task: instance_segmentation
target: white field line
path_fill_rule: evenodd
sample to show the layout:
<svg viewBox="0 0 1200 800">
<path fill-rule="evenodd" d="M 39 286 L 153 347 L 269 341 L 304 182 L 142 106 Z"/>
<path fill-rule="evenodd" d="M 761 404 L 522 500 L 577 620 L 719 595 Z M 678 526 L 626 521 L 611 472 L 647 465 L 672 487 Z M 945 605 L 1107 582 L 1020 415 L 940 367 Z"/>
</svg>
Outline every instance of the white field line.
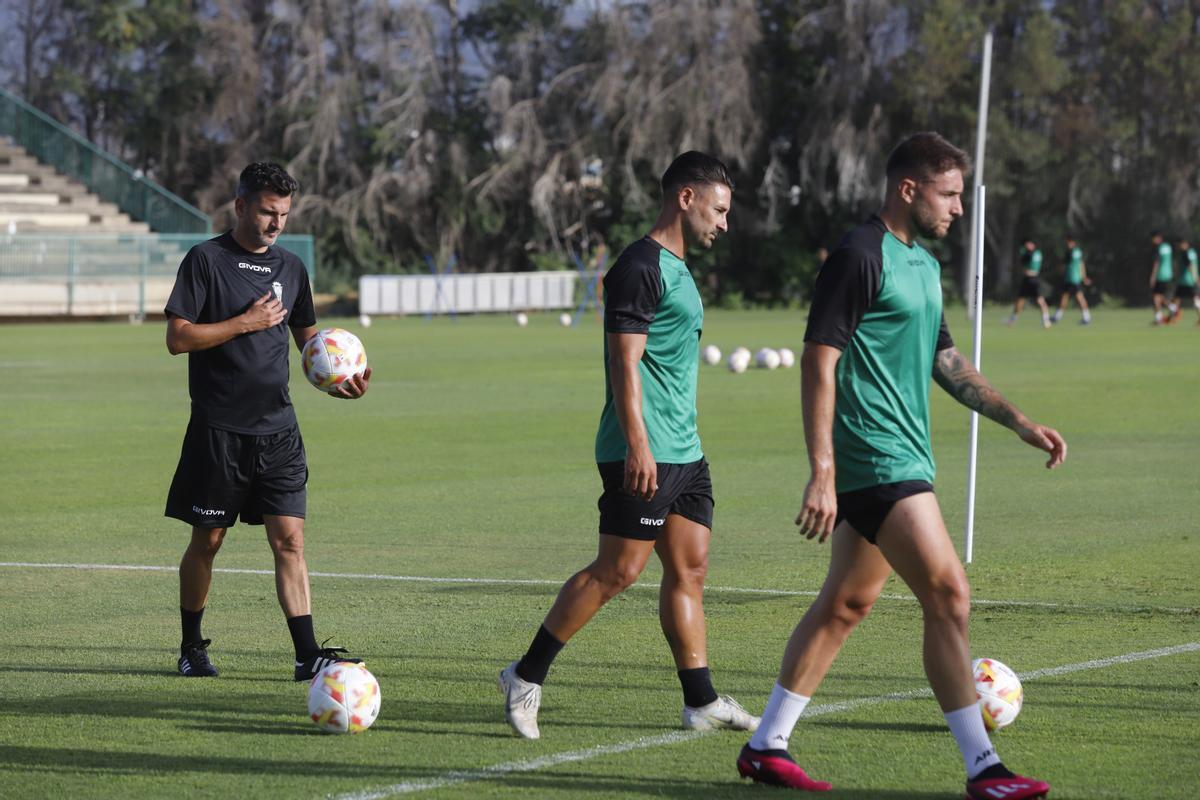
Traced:
<svg viewBox="0 0 1200 800">
<path fill-rule="evenodd" d="M 416 576 L 394 575 L 371 573 L 342 573 L 310 571 L 309 577 L 437 584 L 512 585 L 535 585 L 560 586 L 563 580 Z M 972 598 L 973 606 L 986 606 L 1036 608 L 1067 611 L 1074 610 L 1122 612 L 1126 613 L 1155 612 L 1173 614 L 1187 614 L 1196 612 L 1196 608 L 1134 605 L 1115 606 L 1006 599 L 992 599 Z M 105 564 L 20 562 L 0 562 L 0 568 L 28 568 L 163 572 L 177 572 L 177 566 Z M 819 593 L 815 590 L 789 590 L 705 585 L 705 592 L 721 594 L 753 594 L 782 597 L 814 597 Z M 242 568 L 213 568 L 215 573 L 273 576 L 274 570 Z M 915 602 L 915 597 L 910 594 L 881 594 L 879 599 L 892 601 Z M 656 585 L 637 582 L 632 588 L 658 590 Z"/>
<path fill-rule="evenodd" d="M 327 795 L 334 800 L 383 800 L 390 797 L 432 790 L 460 784 L 500 778 L 516 773 L 532 772 L 567 763 L 579 762 L 610 755 L 684 742 L 708 735 L 712 732 L 678 731 L 614 744 L 563 752 L 528 760 L 501 763 L 474 770 L 451 771 L 434 778 L 399 783 L 376 789 L 338 795 Z M 1174 646 L 1024 672 L 1019 675 L 1023 681 L 1055 676 L 1192 652 L 1200 652 L 1200 641 Z M 932 697 L 932 690 L 926 688 L 808 707 L 801 719 L 831 714 L 866 706 L 911 699 Z"/>
</svg>

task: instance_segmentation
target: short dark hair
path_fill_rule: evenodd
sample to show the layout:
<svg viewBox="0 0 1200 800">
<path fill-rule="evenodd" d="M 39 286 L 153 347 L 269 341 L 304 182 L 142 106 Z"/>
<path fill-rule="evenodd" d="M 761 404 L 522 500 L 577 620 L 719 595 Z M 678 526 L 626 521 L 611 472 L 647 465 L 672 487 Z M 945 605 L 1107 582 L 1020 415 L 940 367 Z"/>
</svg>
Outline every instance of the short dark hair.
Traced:
<svg viewBox="0 0 1200 800">
<path fill-rule="evenodd" d="M 964 151 L 956 147 L 936 132 L 920 132 L 910 136 L 897 145 L 888 158 L 886 169 L 886 175 L 889 182 L 900 178 L 913 177 L 923 180 L 956 169 L 965 174 L 970 170 L 970 159 Z"/>
<path fill-rule="evenodd" d="M 1151 232 L 1150 238 L 1161 237 L 1162 235 L 1161 231 L 1160 231 L 1156 229 Z"/>
<path fill-rule="evenodd" d="M 247 166 L 240 175 L 236 192 L 237 197 L 247 199 L 263 191 L 268 190 L 282 197 L 287 197 L 299 190 L 299 184 L 283 167 L 277 164 L 268 162 L 254 162 Z"/>
<path fill-rule="evenodd" d="M 726 165 L 716 158 L 698 151 L 688 151 L 675 158 L 662 176 L 661 183 L 664 199 L 688 185 L 723 184 L 733 191 L 734 185 Z"/>
</svg>

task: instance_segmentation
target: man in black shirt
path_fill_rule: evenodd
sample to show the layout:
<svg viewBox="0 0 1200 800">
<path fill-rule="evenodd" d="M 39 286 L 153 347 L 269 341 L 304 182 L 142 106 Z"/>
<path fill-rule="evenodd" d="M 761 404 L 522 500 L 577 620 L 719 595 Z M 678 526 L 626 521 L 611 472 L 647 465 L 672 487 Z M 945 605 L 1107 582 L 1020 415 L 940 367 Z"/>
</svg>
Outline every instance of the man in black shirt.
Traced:
<svg viewBox="0 0 1200 800">
<path fill-rule="evenodd" d="M 300 347 L 318 331 L 307 270 L 297 256 L 274 244 L 285 225 L 298 183 L 278 165 L 259 162 L 249 165 L 240 176 L 235 203 L 236 227 L 191 249 L 182 262 L 167 307 L 167 348 L 172 355 L 188 352 L 191 413 L 178 467 L 167 498 L 166 515 L 191 524 L 193 535 L 180 563 L 180 597 L 183 634 L 178 669 L 186 677 L 217 676 L 207 654 L 208 640 L 201 637 L 201 620 L 211 584 L 213 561 L 227 531 L 240 517 L 245 524 L 263 524 L 274 555 L 276 589 L 295 647 L 294 680 L 307 680 L 328 664 L 342 659 L 343 648 L 321 648 L 315 640 L 303 536 L 308 471 L 304 448 L 288 389 L 288 335 Z M 367 391 L 370 369 L 330 394 L 354 400 Z"/>
</svg>

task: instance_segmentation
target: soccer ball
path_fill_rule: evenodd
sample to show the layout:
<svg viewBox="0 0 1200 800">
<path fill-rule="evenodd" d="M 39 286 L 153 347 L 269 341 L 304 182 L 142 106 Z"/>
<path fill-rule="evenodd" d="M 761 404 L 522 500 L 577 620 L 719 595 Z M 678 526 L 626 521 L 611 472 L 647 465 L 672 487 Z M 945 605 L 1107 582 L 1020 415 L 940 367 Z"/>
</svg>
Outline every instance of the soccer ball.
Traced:
<svg viewBox="0 0 1200 800">
<path fill-rule="evenodd" d="M 572 325 L 573 319 L 571 314 L 565 312 L 560 315 L 559 320 L 560 324 L 564 327 L 569 327 Z"/>
<path fill-rule="evenodd" d="M 986 728 L 991 732 L 1008 726 L 1015 720 L 1021 709 L 1023 701 L 1023 688 L 1017 675 L 1008 667 L 995 659 L 981 658 L 972 662 L 976 692 Z"/>
<path fill-rule="evenodd" d="M 778 352 L 769 348 L 762 348 L 757 353 L 755 357 L 755 363 L 760 368 L 771 369 L 775 369 L 780 366 L 781 360 Z"/>
<path fill-rule="evenodd" d="M 515 321 L 518 327 L 526 327 L 528 323 L 528 315 L 523 312 L 518 312 L 515 316 Z"/>
<path fill-rule="evenodd" d="M 751 359 L 749 351 L 744 348 L 739 348 L 731 353 L 727 361 L 727 365 L 730 371 L 737 373 L 741 373 L 745 371 L 749 364 Z"/>
<path fill-rule="evenodd" d="M 364 347 L 358 337 L 348 331 L 338 328 L 328 328 L 321 331 L 306 342 L 302 351 L 302 368 L 306 377 L 313 386 L 326 393 L 332 393 L 351 376 L 363 373 L 368 366 Z"/>
<path fill-rule="evenodd" d="M 711 366 L 720 363 L 722 355 L 720 349 L 713 345 L 709 345 L 704 348 L 702 356 L 705 363 Z"/>
<path fill-rule="evenodd" d="M 356 733 L 368 729 L 376 719 L 380 711 L 381 695 L 377 680 L 362 663 L 336 662 L 326 667 L 312 679 L 308 692 L 308 712 L 311 719 L 322 731 L 330 733 Z"/>
<path fill-rule="evenodd" d="M 787 368 L 793 367 L 795 363 L 795 354 L 790 348 L 782 348 L 777 351 L 780 357 L 780 366 Z"/>
<path fill-rule="evenodd" d="M 372 323 L 372 319 L 369 315 L 364 313 L 365 314 L 360 314 L 359 322 L 362 327 L 370 327 Z"/>
</svg>

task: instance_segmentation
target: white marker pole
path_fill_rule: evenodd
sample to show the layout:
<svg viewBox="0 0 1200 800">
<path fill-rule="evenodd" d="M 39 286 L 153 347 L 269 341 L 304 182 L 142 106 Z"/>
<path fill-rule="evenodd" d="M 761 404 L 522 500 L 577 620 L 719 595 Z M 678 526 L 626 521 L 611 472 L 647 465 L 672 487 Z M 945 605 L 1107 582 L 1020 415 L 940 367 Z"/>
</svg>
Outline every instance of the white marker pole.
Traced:
<svg viewBox="0 0 1200 800">
<path fill-rule="evenodd" d="M 972 410 L 970 420 L 967 490 L 967 503 L 964 554 L 964 563 L 971 564 L 973 555 L 973 544 L 979 413 Z M 981 366 L 982 304 L 984 262 L 982 240 L 974 252 L 975 260 L 973 272 L 974 282 L 972 289 L 972 311 L 974 324 L 973 361 L 975 367 L 978 371 Z M 977 230 L 984 231 L 985 215 L 985 202 L 986 186 L 980 185 L 975 188 L 974 209 L 973 216 L 978 226 Z"/>
<path fill-rule="evenodd" d="M 990 30 L 986 33 L 983 44 L 981 81 L 978 111 L 975 157 L 973 168 L 974 175 L 973 186 L 976 193 L 984 181 L 984 174 L 992 51 L 992 34 Z M 973 214 L 970 244 L 970 251 L 968 256 L 967 273 L 964 290 L 969 291 L 976 283 L 973 272 L 977 259 L 977 252 L 983 247 L 985 232 L 981 225 L 982 221 Z M 968 316 L 974 313 L 973 298 L 968 298 Z"/>
</svg>

